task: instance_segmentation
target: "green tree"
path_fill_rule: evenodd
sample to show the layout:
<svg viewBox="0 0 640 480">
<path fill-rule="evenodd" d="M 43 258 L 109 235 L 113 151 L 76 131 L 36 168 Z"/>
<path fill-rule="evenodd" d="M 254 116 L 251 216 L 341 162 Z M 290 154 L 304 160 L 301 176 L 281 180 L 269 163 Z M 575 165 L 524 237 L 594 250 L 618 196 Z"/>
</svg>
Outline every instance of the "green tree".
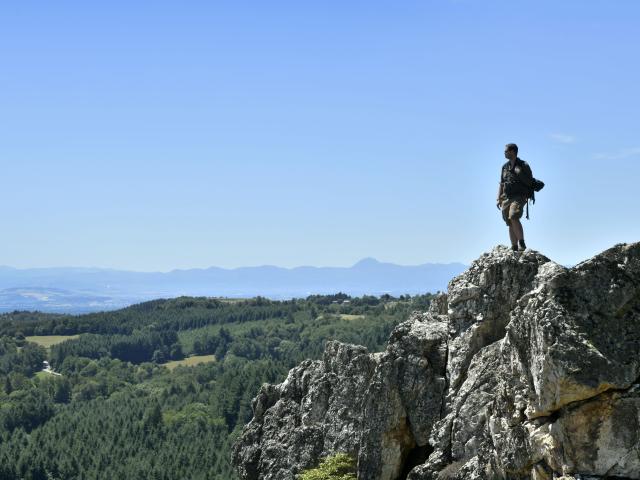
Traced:
<svg viewBox="0 0 640 480">
<path fill-rule="evenodd" d="M 68 403 L 71 399 L 71 395 L 72 389 L 70 381 L 65 377 L 57 379 L 55 384 L 54 395 L 54 401 L 57 403 Z"/>
<path fill-rule="evenodd" d="M 162 424 L 162 413 L 160 405 L 158 402 L 154 402 L 145 412 L 143 420 L 143 426 L 146 431 L 150 431 L 155 429 Z"/>
</svg>

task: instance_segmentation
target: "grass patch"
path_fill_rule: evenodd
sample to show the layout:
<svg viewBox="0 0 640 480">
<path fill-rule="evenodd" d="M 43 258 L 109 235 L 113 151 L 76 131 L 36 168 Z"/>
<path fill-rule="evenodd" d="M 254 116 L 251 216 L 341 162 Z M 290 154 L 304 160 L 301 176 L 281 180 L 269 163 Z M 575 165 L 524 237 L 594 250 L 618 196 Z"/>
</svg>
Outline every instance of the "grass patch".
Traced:
<svg viewBox="0 0 640 480">
<path fill-rule="evenodd" d="M 203 363 L 212 362 L 216 360 L 215 355 L 202 355 L 198 356 L 194 356 L 188 357 L 182 360 L 172 361 L 166 363 L 161 365 L 166 367 L 170 370 L 172 370 L 179 366 L 194 366 Z"/>
<path fill-rule="evenodd" d="M 344 320 L 351 321 L 356 320 L 360 320 L 365 318 L 365 315 L 347 314 L 340 314 L 340 318 Z"/>
<path fill-rule="evenodd" d="M 28 336 L 24 338 L 28 341 L 35 343 L 44 347 L 49 348 L 54 345 L 61 343 L 67 340 L 74 339 L 79 337 L 79 335 L 47 335 L 45 336 Z"/>
</svg>

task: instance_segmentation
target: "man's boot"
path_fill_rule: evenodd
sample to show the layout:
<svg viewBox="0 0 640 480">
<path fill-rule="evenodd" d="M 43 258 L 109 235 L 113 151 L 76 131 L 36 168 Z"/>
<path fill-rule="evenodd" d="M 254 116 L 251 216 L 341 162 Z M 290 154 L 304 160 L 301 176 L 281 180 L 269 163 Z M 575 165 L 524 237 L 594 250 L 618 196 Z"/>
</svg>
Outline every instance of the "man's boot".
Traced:
<svg viewBox="0 0 640 480">
<path fill-rule="evenodd" d="M 511 249 L 513 250 L 511 251 L 517 252 L 518 250 L 518 245 L 516 244 L 512 244 Z"/>
<path fill-rule="evenodd" d="M 527 248 L 525 243 L 524 239 L 518 241 L 518 251 L 523 251 Z"/>
</svg>

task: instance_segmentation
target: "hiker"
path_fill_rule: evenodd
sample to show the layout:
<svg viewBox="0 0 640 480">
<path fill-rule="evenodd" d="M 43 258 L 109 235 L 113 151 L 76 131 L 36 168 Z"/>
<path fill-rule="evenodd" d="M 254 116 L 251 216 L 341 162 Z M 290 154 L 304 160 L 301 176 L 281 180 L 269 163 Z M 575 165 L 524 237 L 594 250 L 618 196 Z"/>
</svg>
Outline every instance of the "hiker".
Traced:
<svg viewBox="0 0 640 480">
<path fill-rule="evenodd" d="M 504 156 L 509 160 L 502 166 L 497 201 L 497 208 L 501 210 L 503 218 L 509 229 L 509 234 L 513 251 L 524 251 L 526 247 L 523 229 L 520 219 L 527 201 L 532 194 L 532 188 L 533 178 L 531 169 L 527 163 L 518 157 L 518 148 L 516 144 L 510 143 L 505 146 Z"/>
</svg>

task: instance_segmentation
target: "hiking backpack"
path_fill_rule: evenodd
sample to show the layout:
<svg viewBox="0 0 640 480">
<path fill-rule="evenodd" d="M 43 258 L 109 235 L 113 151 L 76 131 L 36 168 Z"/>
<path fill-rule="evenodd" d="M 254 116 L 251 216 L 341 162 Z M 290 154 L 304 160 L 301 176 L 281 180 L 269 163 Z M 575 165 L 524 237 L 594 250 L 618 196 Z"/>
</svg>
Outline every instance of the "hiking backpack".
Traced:
<svg viewBox="0 0 640 480">
<path fill-rule="evenodd" d="M 529 200 L 531 200 L 532 204 L 535 204 L 535 192 L 539 192 L 546 185 L 540 180 L 532 177 L 531 185 L 528 185 L 529 189 L 529 193 L 527 197 L 526 214 L 526 218 L 529 219 Z"/>
</svg>

